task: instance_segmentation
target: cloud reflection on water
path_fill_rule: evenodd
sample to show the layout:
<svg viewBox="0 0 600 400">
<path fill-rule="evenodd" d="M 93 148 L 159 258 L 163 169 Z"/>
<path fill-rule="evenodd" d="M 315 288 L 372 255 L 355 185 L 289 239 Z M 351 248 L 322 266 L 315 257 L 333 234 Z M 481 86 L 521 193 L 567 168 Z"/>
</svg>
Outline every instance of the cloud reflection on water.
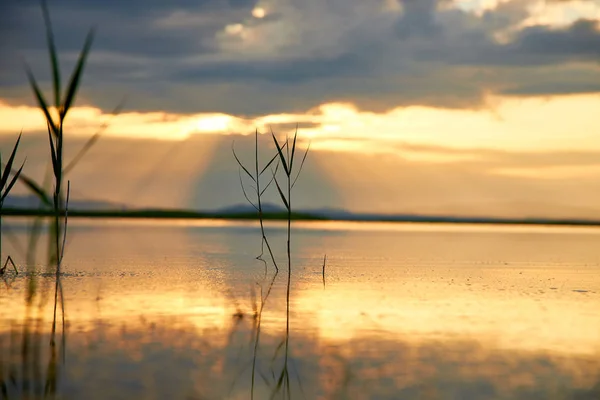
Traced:
<svg viewBox="0 0 600 400">
<path fill-rule="evenodd" d="M 597 258 L 592 245 L 598 234 L 589 230 L 500 229 L 399 227 L 395 229 L 328 230 L 331 226 L 299 225 L 296 233 L 295 271 L 292 295 L 290 345 L 290 386 L 293 397 L 320 398 L 483 398 L 502 399 L 557 398 L 596 399 L 600 391 L 600 319 L 597 315 L 600 287 Z M 249 398 L 257 321 L 252 291 L 265 293 L 264 268 L 253 260 L 258 244 L 250 226 L 171 226 L 164 224 L 148 229 L 147 224 L 95 224 L 83 221 L 72 226 L 63 279 L 67 319 L 65 364 L 49 345 L 51 307 L 27 310 L 23 294 L 26 278 L 18 276 L 0 297 L 0 375 L 9 398 L 20 397 L 28 390 L 44 393 L 48 376 L 54 376 L 58 393 L 66 398 Z M 285 273 L 280 273 L 261 319 L 261 337 L 257 352 L 255 399 L 268 398 L 284 362 L 279 346 L 285 335 Z M 322 287 L 319 255 L 328 249 L 327 288 Z"/>
</svg>

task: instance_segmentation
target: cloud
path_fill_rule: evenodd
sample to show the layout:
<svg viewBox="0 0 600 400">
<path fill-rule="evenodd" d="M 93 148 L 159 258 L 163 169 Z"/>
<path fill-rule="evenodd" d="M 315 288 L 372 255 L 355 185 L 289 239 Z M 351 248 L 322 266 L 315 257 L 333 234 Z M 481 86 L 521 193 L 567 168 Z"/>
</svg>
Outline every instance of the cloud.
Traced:
<svg viewBox="0 0 600 400">
<path fill-rule="evenodd" d="M 255 131 L 266 132 L 272 129 L 279 134 L 293 133 L 297 125 L 301 139 L 311 139 L 315 148 L 365 152 L 396 152 L 395 145 L 406 142 L 466 149 L 476 148 L 481 149 L 522 151 L 599 150 L 599 142 L 593 132 L 600 128 L 595 113 L 599 96 L 588 94 L 550 99 L 542 97 L 503 99 L 487 112 L 459 109 L 437 109 L 429 107 L 400 107 L 385 113 L 362 111 L 350 103 L 333 103 L 323 104 L 303 113 L 289 113 L 269 114 L 248 118 L 221 113 L 200 113 L 188 114 L 161 112 L 134 112 L 126 110 L 115 116 L 94 107 L 75 107 L 71 111 L 65 128 L 69 136 L 90 136 L 107 124 L 103 132 L 105 136 L 173 140 L 183 140 L 192 136 L 210 134 L 249 134 Z M 43 132 L 46 128 L 43 115 L 37 107 L 10 106 L 0 101 L 0 134 L 14 135 L 21 130 L 27 134 Z"/>
<path fill-rule="evenodd" d="M 592 61 L 598 63 L 600 60 L 600 22 L 595 20 L 579 20 L 568 27 L 563 29 L 549 29 L 546 27 L 529 27 L 520 32 L 515 43 L 508 47 L 515 48 L 518 54 L 527 54 L 533 57 L 546 56 L 542 60 L 546 62 L 549 61 L 560 62 L 567 58 L 571 61 Z"/>
<path fill-rule="evenodd" d="M 344 101 L 353 103 L 366 110 L 381 111 L 408 105 L 459 108 L 484 108 L 490 94 L 521 95 L 554 95 L 599 91 L 600 74 L 599 59 L 600 32 L 597 19 L 578 18 L 567 25 L 535 24 L 528 22 L 534 13 L 531 2 L 516 0 L 501 2 L 479 13 L 459 7 L 459 3 L 442 0 L 301 1 L 289 0 L 141 2 L 55 0 L 49 2 L 64 66 L 72 67 L 86 31 L 93 25 L 98 26 L 98 34 L 86 73 L 80 102 L 111 109 L 124 93 L 132 99 L 130 106 L 137 110 L 165 110 L 177 112 L 222 112 L 245 116 L 281 112 L 302 112 L 324 103 Z M 32 102 L 18 58 L 23 54 L 43 81 L 49 79 L 42 21 L 36 2 L 10 0 L 1 7 L 2 21 L 18 21 L 2 25 L 2 37 L 11 37 L 11 41 L 3 41 L 0 82 L 7 101 L 14 103 Z M 565 2 L 554 6 L 573 11 L 580 7 L 577 2 Z M 264 12 L 252 13 L 259 6 Z"/>
</svg>

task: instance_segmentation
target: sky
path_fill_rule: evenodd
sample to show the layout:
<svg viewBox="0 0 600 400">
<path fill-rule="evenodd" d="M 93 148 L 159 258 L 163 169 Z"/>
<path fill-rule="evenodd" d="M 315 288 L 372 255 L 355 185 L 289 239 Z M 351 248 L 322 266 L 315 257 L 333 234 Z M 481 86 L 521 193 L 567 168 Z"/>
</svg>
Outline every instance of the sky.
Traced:
<svg viewBox="0 0 600 400">
<path fill-rule="evenodd" d="M 600 218 L 600 33 L 600 0 L 177 0 L 169 2 L 154 0 L 48 0 L 63 72 L 63 81 L 67 81 L 89 28 L 95 27 L 96 35 L 78 96 L 65 124 L 67 161 L 105 123 L 107 127 L 101 139 L 69 174 L 74 198 L 104 200 L 130 206 L 211 209 L 245 202 L 231 148 L 233 142 L 245 163 L 253 162 L 253 131 L 260 130 L 264 160 L 273 152 L 270 129 L 282 138 L 298 129 L 299 147 L 311 147 L 304 171 L 293 195 L 298 208 L 343 208 L 358 212 L 408 213 L 516 217 Z M 5 155 L 21 130 L 24 135 L 18 161 L 27 156 L 25 172 L 41 182 L 50 163 L 43 116 L 36 106 L 22 66 L 27 62 L 49 98 L 51 86 L 43 20 L 38 0 L 4 0 L 0 6 L 0 148 Z M 118 116 L 111 112 L 125 98 L 125 106 Z"/>
</svg>

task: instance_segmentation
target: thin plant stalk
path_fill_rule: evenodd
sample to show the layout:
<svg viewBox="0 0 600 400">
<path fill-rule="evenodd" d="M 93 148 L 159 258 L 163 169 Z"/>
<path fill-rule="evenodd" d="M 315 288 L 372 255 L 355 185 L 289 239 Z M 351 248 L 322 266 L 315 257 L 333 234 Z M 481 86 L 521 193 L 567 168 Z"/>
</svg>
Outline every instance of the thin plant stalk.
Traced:
<svg viewBox="0 0 600 400">
<path fill-rule="evenodd" d="M 235 151 L 234 145 L 232 145 L 232 150 L 234 157 L 240 168 L 239 174 L 240 176 L 240 184 L 245 198 L 250 205 L 257 211 L 258 215 L 261 233 L 261 253 L 255 258 L 263 261 L 264 247 L 266 245 L 272 262 L 277 272 L 280 270 L 265 232 L 262 198 L 265 192 L 274 180 L 272 177 L 268 182 L 263 189 L 260 179 L 267 170 L 278 157 L 278 154 L 274 155 L 262 169 L 259 166 L 258 130 L 255 130 L 255 153 L 254 174 L 251 173 L 241 162 Z M 244 171 L 254 184 L 253 188 L 255 192 L 256 200 L 256 204 L 251 200 L 246 191 L 242 177 L 241 171 Z M 275 171 L 279 168 L 279 162 L 275 167 Z"/>
<path fill-rule="evenodd" d="M 256 365 L 258 349 L 260 340 L 262 317 L 263 311 L 266 304 L 268 298 L 271 292 L 275 281 L 278 275 L 278 270 L 273 275 L 265 295 L 262 295 L 262 286 L 261 289 L 261 303 L 260 307 L 257 312 L 256 317 L 256 334 L 254 343 L 251 376 L 251 400 L 254 400 L 255 376 L 256 374 Z"/>
<path fill-rule="evenodd" d="M 280 145 L 272 131 L 271 133 L 278 152 L 261 171 L 259 167 L 258 136 L 259 131 L 255 130 L 255 152 L 254 175 L 242 164 L 232 147 L 233 154 L 240 168 L 240 183 L 246 200 L 257 210 L 261 231 L 261 254 L 256 258 L 261 260 L 264 253 L 264 245 L 266 245 L 276 271 L 270 283 L 267 293 L 263 298 L 261 292 L 261 304 L 257 314 L 257 322 L 251 378 L 251 399 L 254 399 L 254 392 L 256 372 L 256 360 L 260 338 L 260 329 L 263 310 L 278 273 L 279 269 L 264 229 L 264 218 L 262 206 L 262 196 L 270 184 L 274 181 L 287 212 L 287 257 L 288 271 L 286 293 L 286 329 L 285 338 L 280 346 L 284 346 L 284 366 L 277 381 L 276 387 L 272 393 L 272 399 L 282 387 L 290 398 L 290 387 L 288 367 L 289 348 L 291 275 L 292 271 L 291 252 L 291 226 L 292 212 L 291 203 L 292 189 L 297 180 L 305 160 L 308 149 L 305 153 L 297 174 L 293 177 L 293 162 L 296 152 L 297 130 L 290 150 L 289 139 Z M 256 198 L 256 204 L 250 200 L 242 179 L 242 170 L 253 181 Z M 280 159 L 272 170 L 272 178 L 263 189 L 260 185 L 260 177 L 276 159 Z M 280 163 L 286 175 L 286 195 L 282 190 L 276 175 Z"/>
<path fill-rule="evenodd" d="M 62 240 L 62 246 L 60 246 L 61 252 L 58 257 L 57 262 L 57 272 L 55 278 L 55 284 L 54 307 L 53 312 L 52 335 L 52 343 L 54 343 L 54 340 L 56 328 L 56 320 L 58 297 L 60 290 L 61 306 L 62 310 L 63 326 L 63 334 L 64 332 L 64 300 L 62 294 L 62 287 L 60 283 L 60 273 L 61 265 L 64 254 L 64 248 L 66 240 L 66 231 L 68 219 L 68 206 L 70 191 L 70 180 L 67 183 L 67 194 L 65 206 L 64 228 Z"/>
<path fill-rule="evenodd" d="M 326 285 L 325 274 L 327 258 L 327 255 L 325 254 L 324 256 L 322 270 L 322 275 L 323 287 L 324 289 Z"/>
<path fill-rule="evenodd" d="M 64 174 L 63 168 L 64 164 L 63 150 L 64 136 L 63 128 L 68 112 L 73 105 L 81 80 L 83 72 L 94 37 L 94 29 L 90 30 L 86 38 L 78 59 L 64 92 L 61 87 L 61 75 L 50 17 L 46 1 L 42 0 L 42 12 L 46 29 L 46 36 L 51 66 L 53 89 L 53 105 L 58 115 L 58 118 L 52 116 L 50 105 L 43 94 L 29 66 L 25 64 L 26 74 L 38 105 L 45 117 L 47 123 L 54 182 L 53 207 L 55 216 L 51 231 L 50 242 L 51 250 L 49 254 L 49 264 L 57 263 L 56 274 L 61 273 L 58 264 L 58 258 L 61 252 L 60 247 L 61 228 L 60 223 L 60 213 L 62 206 L 62 186 Z M 43 192 L 36 190 L 37 195 Z"/>
<path fill-rule="evenodd" d="M 261 333 L 262 316 L 264 308 L 269 297 L 278 274 L 279 268 L 265 231 L 262 196 L 274 180 L 274 175 L 266 184 L 264 188 L 261 185 L 261 177 L 278 157 L 276 153 L 262 169 L 259 166 L 259 157 L 258 130 L 255 130 L 255 148 L 254 154 L 255 158 L 253 175 L 241 162 L 235 151 L 235 147 L 232 145 L 232 152 L 240 168 L 240 183 L 245 199 L 257 210 L 261 234 L 261 253 L 255 258 L 265 263 L 265 280 L 267 272 L 267 263 L 263 258 L 265 245 L 275 269 L 275 272 L 269 284 L 265 295 L 263 297 L 261 286 L 261 304 L 255 311 L 256 333 L 254 339 L 253 354 L 251 374 L 251 400 L 254 400 L 254 393 L 256 377 L 256 365 Z M 242 179 L 242 170 L 251 179 L 256 198 L 256 205 L 249 197 Z M 275 173 L 279 166 L 279 161 L 275 166 Z"/>
<path fill-rule="evenodd" d="M 20 141 L 22 133 L 18 137 L 10 156 L 6 164 L 2 170 L 2 159 L 0 153 L 0 232 L 0 263 L 3 259 L 2 254 L 2 216 L 1 212 L 3 207 L 4 201 L 8 195 L 21 174 L 25 161 L 17 171 L 13 173 L 13 177 L 9 182 L 10 175 L 12 171 L 12 167 Z M 16 274 L 18 274 L 18 271 L 12 259 L 9 254 L 5 263 L 0 269 L 0 275 L 3 275 L 9 262 L 11 263 Z"/>
<path fill-rule="evenodd" d="M 263 215 L 262 202 L 261 198 L 264 191 L 261 191 L 260 184 L 260 179 L 258 179 L 260 176 L 266 169 L 272 161 L 269 162 L 265 168 L 259 174 L 259 164 L 258 141 L 258 130 L 255 133 L 255 174 L 256 178 L 257 198 L 258 211 L 259 215 L 259 220 L 262 238 L 261 241 L 261 253 L 256 259 L 261 259 L 264 252 L 264 245 L 266 245 L 272 261 L 276 269 L 276 273 L 278 272 L 278 268 L 273 252 L 265 234 L 264 225 Z M 273 180 L 269 181 L 264 190 L 266 190 Z M 275 160 L 277 156 L 275 155 L 271 160 Z"/>
<path fill-rule="evenodd" d="M 294 161 L 296 154 L 296 146 L 298 129 L 296 129 L 291 147 L 291 149 L 288 136 L 282 146 L 272 131 L 271 132 L 272 138 L 277 150 L 278 155 L 285 175 L 285 194 L 276 175 L 276 171 L 272 171 L 274 181 L 282 201 L 287 211 L 287 258 L 288 270 L 286 294 L 286 325 L 284 359 L 284 366 L 280 375 L 276 389 L 272 394 L 271 399 L 277 394 L 278 389 L 282 387 L 287 390 L 288 398 L 290 395 L 290 390 L 288 365 L 289 351 L 290 313 L 290 304 L 291 282 L 292 269 L 291 254 L 291 232 L 292 210 L 292 190 L 301 172 L 309 150 L 310 146 L 306 149 L 299 168 L 297 172 L 294 171 Z M 283 150 L 285 146 L 285 155 Z"/>
<path fill-rule="evenodd" d="M 291 258 L 291 231 L 292 209 L 292 191 L 302 170 L 305 160 L 310 148 L 310 144 L 307 148 L 304 154 L 299 168 L 294 177 L 294 161 L 296 153 L 297 134 L 298 132 L 296 128 L 291 149 L 290 151 L 289 138 L 286 137 L 286 141 L 281 146 L 272 130 L 271 133 L 283 169 L 285 174 L 287 195 L 283 191 L 276 176 L 276 171 L 272 171 L 274 181 L 278 190 L 281 199 L 287 211 L 287 246 L 288 272 L 290 276 L 292 271 Z M 284 147 L 287 150 L 285 155 L 283 151 Z"/>
<path fill-rule="evenodd" d="M 51 20 L 46 0 L 41 0 L 41 5 L 46 34 L 47 45 L 50 62 L 52 82 L 52 94 L 48 101 L 42 92 L 29 66 L 25 63 L 24 68 L 38 106 L 44 115 L 47 123 L 54 181 L 54 188 L 52 193 L 35 183 L 32 179 L 22 176 L 21 180 L 44 204 L 53 208 L 55 220 L 51 222 L 48 246 L 48 268 L 56 264 L 56 274 L 60 273 L 57 260 L 60 254 L 61 220 L 60 216 L 63 205 L 63 181 L 66 176 L 98 140 L 104 130 L 108 127 L 108 123 L 104 123 L 100 128 L 83 146 L 70 162 L 66 163 L 63 152 L 64 138 L 63 128 L 68 112 L 74 104 L 94 37 L 95 29 L 91 28 L 86 37 L 74 69 L 67 84 L 63 88 L 57 49 L 55 43 Z M 40 223 L 36 222 L 30 236 L 30 249 L 34 247 L 37 239 Z M 114 116 L 119 114 L 123 107 L 125 99 L 110 113 Z M 35 289 L 35 283 L 31 287 Z"/>
</svg>

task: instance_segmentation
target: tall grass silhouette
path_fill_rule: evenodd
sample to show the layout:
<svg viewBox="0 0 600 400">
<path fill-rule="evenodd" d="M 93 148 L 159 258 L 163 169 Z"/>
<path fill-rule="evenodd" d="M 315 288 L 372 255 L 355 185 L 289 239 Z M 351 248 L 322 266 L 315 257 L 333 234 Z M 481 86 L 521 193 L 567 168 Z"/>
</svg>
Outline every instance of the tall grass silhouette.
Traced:
<svg viewBox="0 0 600 400">
<path fill-rule="evenodd" d="M 54 222 L 51 232 L 51 239 L 54 245 L 53 251 L 49 255 L 50 264 L 56 263 L 56 275 L 60 275 L 60 265 L 58 261 L 61 255 L 61 222 L 60 216 L 63 206 L 64 148 L 64 124 L 69 111 L 74 103 L 87 59 L 93 40 L 95 31 L 92 27 L 88 33 L 74 69 L 67 85 L 63 90 L 61 83 L 61 74 L 51 21 L 48 8 L 45 0 L 41 2 L 43 16 L 46 29 L 46 37 L 51 67 L 53 94 L 53 110 L 43 94 L 29 66 L 25 62 L 25 70 L 36 101 L 46 120 L 54 181 L 54 189 L 52 195 L 52 203 L 55 215 Z M 37 186 L 33 188 L 34 192 L 47 202 L 49 195 L 42 196 L 41 193 L 45 193 L 38 185 L 32 185 L 30 181 L 28 186 Z"/>
<path fill-rule="evenodd" d="M 278 154 L 276 154 L 268 161 L 264 167 L 260 168 L 259 163 L 258 129 L 255 132 L 255 154 L 254 173 L 251 173 L 247 167 L 241 162 L 235 151 L 235 143 L 232 144 L 232 152 L 237 163 L 240 168 L 239 171 L 240 184 L 245 198 L 252 207 L 257 210 L 261 233 L 261 254 L 255 258 L 261 260 L 264 253 L 264 246 L 266 246 L 275 269 L 278 273 L 279 268 L 264 229 L 263 208 L 262 197 L 274 180 L 274 174 L 262 188 L 261 184 L 261 177 L 278 158 Z M 242 177 L 242 170 L 253 183 L 254 193 L 256 197 L 254 201 L 250 199 L 245 187 Z M 275 172 L 277 171 L 280 163 L 276 163 Z"/>
<path fill-rule="evenodd" d="M 292 269 L 291 254 L 291 234 L 292 212 L 292 190 L 298 180 L 308 153 L 310 148 L 310 143 L 305 151 L 300 164 L 296 171 L 294 168 L 294 161 L 296 160 L 298 128 L 296 128 L 293 139 L 292 144 L 290 149 L 289 138 L 286 134 L 286 141 L 281 144 L 275 135 L 271 130 L 272 138 L 277 150 L 284 174 L 284 182 L 281 184 L 274 169 L 272 172 L 276 188 L 287 211 L 287 263 L 288 269 L 286 293 L 286 327 L 284 357 L 284 365 L 277 381 L 277 385 L 271 397 L 272 399 L 281 390 L 285 391 L 290 398 L 291 392 L 288 362 L 289 354 L 290 312 L 290 298 Z"/>
<path fill-rule="evenodd" d="M 22 134 L 19 135 L 7 162 L 5 167 L 2 166 L 2 157 L 0 153 L 0 263 L 3 259 L 2 250 L 2 212 L 4 201 L 17 181 L 23 169 L 25 161 L 21 166 L 13 175 L 13 179 L 9 180 L 17 150 L 19 145 Z M 6 260 L 0 269 L 0 275 L 4 274 L 9 263 L 11 264 L 16 274 L 19 274 L 15 264 L 10 255 L 8 255 Z"/>
<path fill-rule="evenodd" d="M 70 182 L 67 181 L 65 198 L 64 178 L 66 172 L 72 168 L 98 139 L 98 135 L 94 135 L 84 146 L 73 160 L 65 166 L 64 149 L 64 125 L 69 111 L 74 104 L 94 35 L 93 28 L 89 31 L 74 69 L 65 88 L 61 84 L 61 75 L 50 17 L 46 1 L 41 0 L 41 8 L 46 30 L 46 36 L 51 68 L 53 93 L 51 102 L 47 101 L 38 84 L 29 65 L 25 63 L 25 71 L 36 101 L 46 120 L 53 181 L 53 189 L 49 190 L 21 172 L 23 167 L 13 172 L 13 178 L 5 189 L 19 142 L 19 138 L 3 172 L 0 176 L 2 192 L 0 204 L 18 179 L 37 196 L 41 205 L 52 207 L 53 216 L 49 231 L 48 261 L 47 270 L 54 268 L 54 298 L 52 324 L 48 348 L 49 354 L 45 382 L 43 382 L 40 354 L 42 336 L 41 331 L 42 318 L 32 318 L 33 308 L 32 302 L 36 292 L 36 280 L 37 274 L 34 263 L 28 262 L 26 305 L 26 314 L 23 324 L 21 360 L 22 367 L 20 391 L 26 397 L 52 397 L 56 395 L 60 366 L 56 338 L 57 314 L 60 303 L 62 322 L 61 338 L 62 360 L 64 364 L 66 341 L 65 309 L 61 278 L 61 268 L 64 255 L 67 229 Z M 36 218 L 30 232 L 28 256 L 35 253 L 35 244 L 42 228 L 42 218 Z M 5 398 L 9 385 L 19 386 L 13 373 L 7 382 L 3 372 L 0 377 L 0 388 Z M 38 312 L 42 312 L 46 299 L 43 293 L 38 306 Z M 36 332 L 32 337 L 31 330 Z"/>
<path fill-rule="evenodd" d="M 69 111 L 74 106 L 77 93 L 81 84 L 85 68 L 95 34 L 95 29 L 91 28 L 86 36 L 82 49 L 66 86 L 62 86 L 62 78 L 50 15 L 46 0 L 41 0 L 41 9 L 44 22 L 52 77 L 52 92 L 50 101 L 45 97 L 29 65 L 24 63 L 25 72 L 38 106 L 46 120 L 51 166 L 50 177 L 41 184 L 25 174 L 19 176 L 20 181 L 38 198 L 40 207 L 50 207 L 53 211 L 54 217 L 49 225 L 47 271 L 52 272 L 58 277 L 61 272 L 61 261 L 64 254 L 65 239 L 61 239 L 61 233 L 65 228 L 62 216 L 66 210 L 64 199 L 64 181 L 67 175 L 93 146 L 108 127 L 108 123 L 104 122 L 96 132 L 87 140 L 70 161 L 66 160 L 64 154 L 65 133 L 64 127 Z M 44 217 L 36 217 L 30 229 L 27 256 L 29 283 L 28 296 L 31 300 L 36 290 L 35 261 L 36 247 L 44 225 Z M 110 114 L 114 116 L 120 114 L 125 102 L 125 97 Z"/>
<path fill-rule="evenodd" d="M 261 187 L 261 179 L 266 172 L 270 172 L 269 168 L 276 160 L 274 172 L 279 168 L 278 153 L 271 157 L 264 167 L 260 167 L 259 155 L 258 130 L 255 130 L 254 153 L 255 161 L 253 167 L 247 168 L 240 160 L 235 150 L 235 143 L 232 143 L 232 153 L 239 167 L 239 171 L 240 185 L 244 196 L 248 203 L 257 211 L 261 235 L 261 252 L 256 258 L 264 263 L 265 267 L 265 274 L 263 281 L 267 281 L 267 262 L 263 259 L 264 251 L 264 247 L 266 246 L 275 270 L 275 272 L 269 282 L 268 288 L 263 292 L 263 288 L 257 281 L 257 284 L 260 288 L 260 304 L 254 302 L 255 321 L 252 365 L 251 370 L 251 400 L 253 400 L 255 388 L 257 355 L 261 336 L 262 317 L 265 306 L 270 295 L 274 284 L 279 272 L 279 268 L 277 262 L 265 231 L 263 213 L 263 205 L 262 198 L 268 188 L 274 181 L 274 176 L 272 175 L 265 185 Z M 242 170 L 251 181 L 251 186 L 255 197 L 254 202 L 249 196 L 242 178 Z M 255 293 L 253 290 L 253 298 L 255 298 Z M 253 168 L 253 174 L 249 171 Z"/>
<path fill-rule="evenodd" d="M 276 377 L 272 372 L 274 379 L 270 398 L 276 397 L 278 393 L 282 393 L 289 398 L 291 393 L 289 366 L 290 310 L 290 299 L 292 268 L 291 241 L 292 207 L 292 191 L 300 175 L 310 147 L 309 145 L 302 156 L 301 161 L 297 161 L 299 158 L 297 144 L 298 130 L 296 129 L 292 141 L 287 135 L 285 141 L 280 142 L 271 130 L 271 137 L 276 149 L 276 153 L 263 168 L 259 168 L 258 130 L 255 131 L 255 161 L 253 171 L 243 165 L 232 146 L 233 155 L 240 168 L 240 183 L 245 199 L 257 210 L 261 234 L 261 254 L 256 258 L 262 260 L 265 244 L 275 268 L 275 273 L 269 282 L 264 296 L 261 286 L 260 304 L 255 306 L 256 320 L 256 331 L 253 352 L 251 379 L 251 399 L 254 399 L 254 395 L 256 372 L 256 361 L 260 338 L 260 331 L 263 311 L 279 271 L 279 267 L 265 232 L 262 203 L 262 197 L 270 185 L 274 183 L 287 215 L 287 233 L 286 250 L 288 270 L 286 288 L 286 326 L 284 338 L 276 349 L 273 360 L 283 351 L 284 362 L 281 370 Z M 251 181 L 253 193 L 256 197 L 255 201 L 251 200 L 245 187 L 242 177 L 242 170 Z M 265 187 L 261 186 L 261 176 L 270 171 L 270 177 Z M 261 376 L 267 385 L 272 386 L 268 379 L 262 373 Z M 283 170 L 283 179 L 276 176 Z M 299 377 L 298 378 L 301 390 L 302 388 Z"/>
</svg>

